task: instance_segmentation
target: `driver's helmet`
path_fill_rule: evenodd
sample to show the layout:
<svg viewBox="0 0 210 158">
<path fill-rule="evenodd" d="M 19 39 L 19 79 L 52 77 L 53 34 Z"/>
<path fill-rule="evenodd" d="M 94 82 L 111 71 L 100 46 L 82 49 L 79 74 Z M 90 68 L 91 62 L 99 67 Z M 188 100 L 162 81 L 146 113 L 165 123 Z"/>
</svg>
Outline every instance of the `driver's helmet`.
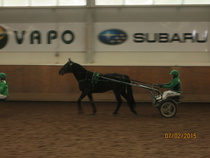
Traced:
<svg viewBox="0 0 210 158">
<path fill-rule="evenodd" d="M 6 78 L 6 74 L 4 73 L 0 73 L 0 79 L 1 79 L 5 80 Z"/>
<path fill-rule="evenodd" d="M 173 70 L 169 73 L 172 75 L 178 77 L 179 75 L 179 71 L 177 70 Z"/>
</svg>

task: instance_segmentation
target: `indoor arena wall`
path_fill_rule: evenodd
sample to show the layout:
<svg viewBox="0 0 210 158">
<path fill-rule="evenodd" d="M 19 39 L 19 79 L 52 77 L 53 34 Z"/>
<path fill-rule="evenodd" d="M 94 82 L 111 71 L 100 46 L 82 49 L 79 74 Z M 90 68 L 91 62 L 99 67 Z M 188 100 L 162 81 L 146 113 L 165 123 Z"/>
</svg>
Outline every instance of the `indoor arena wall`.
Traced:
<svg viewBox="0 0 210 158">
<path fill-rule="evenodd" d="M 76 80 L 72 74 L 67 74 L 63 76 L 58 75 L 58 72 L 61 66 L 46 66 L 41 65 L 37 66 L 33 65 L 1 65 L 0 72 L 5 71 L 3 72 L 7 73 L 10 90 L 10 95 L 9 100 L 38 101 L 77 101 L 80 93 Z M 183 102 L 210 102 L 210 92 L 209 77 L 210 71 L 209 67 L 202 66 L 198 67 L 190 66 L 173 67 L 167 66 L 85 66 L 86 70 L 102 73 L 119 73 L 126 74 L 130 76 L 131 80 L 134 80 L 151 83 L 165 83 L 171 80 L 169 73 L 172 69 L 176 69 L 180 71 L 180 77 L 182 82 L 183 88 Z M 136 101 L 141 102 L 150 102 L 151 100 L 150 94 L 148 90 L 141 88 L 133 87 L 133 90 Z M 115 101 L 114 95 L 111 91 L 104 93 L 94 94 L 95 101 Z M 87 101 L 87 98 L 83 99 Z"/>
</svg>

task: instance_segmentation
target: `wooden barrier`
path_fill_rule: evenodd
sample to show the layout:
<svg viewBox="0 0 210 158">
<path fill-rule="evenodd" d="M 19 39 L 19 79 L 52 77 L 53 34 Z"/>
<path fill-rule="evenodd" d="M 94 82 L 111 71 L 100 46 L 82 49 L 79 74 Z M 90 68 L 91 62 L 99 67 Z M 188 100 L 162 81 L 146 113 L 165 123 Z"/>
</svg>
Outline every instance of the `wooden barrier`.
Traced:
<svg viewBox="0 0 210 158">
<path fill-rule="evenodd" d="M 40 65 L 39 66 L 31 65 L 0 65 L 0 72 L 5 72 L 7 75 L 7 79 L 9 83 L 9 90 L 10 96 L 8 100 L 27 101 L 77 101 L 80 93 L 76 80 L 72 74 L 67 74 L 63 76 L 58 75 L 58 72 L 61 66 Z M 170 81 L 171 79 L 169 74 L 172 69 L 176 69 L 180 71 L 180 77 L 182 82 L 183 90 L 183 94 L 184 98 L 181 100 L 184 102 L 210 102 L 210 89 L 209 78 L 210 71 L 209 67 L 203 67 L 205 66 L 197 67 L 189 66 L 179 67 L 157 66 L 84 66 L 87 70 L 102 73 L 120 73 L 129 75 L 132 80 L 141 81 L 151 83 L 165 83 Z M 141 88 L 133 87 L 134 97 L 137 102 L 150 102 L 151 99 L 149 91 Z M 115 101 L 114 95 L 111 91 L 106 93 L 94 94 L 95 101 Z M 87 101 L 87 98 L 83 99 Z"/>
</svg>

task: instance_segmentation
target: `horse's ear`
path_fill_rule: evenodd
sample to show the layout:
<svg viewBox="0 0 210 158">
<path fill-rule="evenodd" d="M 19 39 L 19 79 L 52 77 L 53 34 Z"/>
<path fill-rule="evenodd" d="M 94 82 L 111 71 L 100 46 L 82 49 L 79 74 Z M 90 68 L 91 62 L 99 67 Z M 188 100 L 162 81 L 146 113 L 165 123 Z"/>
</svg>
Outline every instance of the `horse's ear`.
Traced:
<svg viewBox="0 0 210 158">
<path fill-rule="evenodd" d="M 72 65 L 73 63 L 69 57 L 69 64 Z"/>
</svg>

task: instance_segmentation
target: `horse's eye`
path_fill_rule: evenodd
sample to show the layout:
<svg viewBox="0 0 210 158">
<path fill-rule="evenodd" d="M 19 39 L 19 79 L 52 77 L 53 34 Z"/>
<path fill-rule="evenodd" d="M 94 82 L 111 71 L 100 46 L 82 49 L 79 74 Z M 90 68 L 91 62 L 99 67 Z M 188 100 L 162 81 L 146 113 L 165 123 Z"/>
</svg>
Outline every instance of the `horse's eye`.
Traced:
<svg viewBox="0 0 210 158">
<path fill-rule="evenodd" d="M 74 65 L 72 64 L 74 63 L 69 63 L 70 66 Z"/>
</svg>

